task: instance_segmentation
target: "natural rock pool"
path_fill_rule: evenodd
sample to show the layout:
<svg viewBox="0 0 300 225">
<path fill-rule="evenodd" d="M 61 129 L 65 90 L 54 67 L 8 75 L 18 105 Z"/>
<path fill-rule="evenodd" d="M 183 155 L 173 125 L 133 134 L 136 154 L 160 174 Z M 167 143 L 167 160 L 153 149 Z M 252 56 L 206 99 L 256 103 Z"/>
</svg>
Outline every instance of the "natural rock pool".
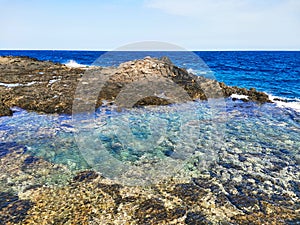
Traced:
<svg viewBox="0 0 300 225">
<path fill-rule="evenodd" d="M 78 221 L 98 221 L 91 219 L 94 212 L 100 223 L 113 217 L 115 221 L 128 219 L 140 223 L 169 224 L 193 221 L 197 218 L 212 224 L 217 221 L 241 223 L 253 220 L 253 216 L 269 223 L 273 220 L 278 224 L 295 224 L 299 220 L 300 174 L 300 116 L 298 112 L 284 108 L 280 108 L 270 102 L 259 106 L 252 102 L 234 101 L 230 98 L 223 101 L 198 101 L 167 106 L 135 108 L 119 111 L 110 106 L 104 106 L 98 109 L 93 116 L 87 119 L 83 113 L 75 119 L 66 115 L 48 115 L 29 112 L 15 108 L 13 117 L 0 117 L 0 155 L 1 163 L 0 186 L 4 201 L 0 205 L 2 214 L 1 219 L 12 223 L 36 221 L 57 221 L 62 224 L 63 219 L 73 217 L 75 212 L 79 213 Z M 56 209 L 62 205 L 69 204 L 62 214 Z M 11 207 L 10 201 L 20 205 L 17 211 Z M 104 162 L 104 158 L 110 160 L 107 166 Z M 38 215 L 47 215 L 48 220 Z M 75 216 L 71 221 L 77 221 Z"/>
</svg>

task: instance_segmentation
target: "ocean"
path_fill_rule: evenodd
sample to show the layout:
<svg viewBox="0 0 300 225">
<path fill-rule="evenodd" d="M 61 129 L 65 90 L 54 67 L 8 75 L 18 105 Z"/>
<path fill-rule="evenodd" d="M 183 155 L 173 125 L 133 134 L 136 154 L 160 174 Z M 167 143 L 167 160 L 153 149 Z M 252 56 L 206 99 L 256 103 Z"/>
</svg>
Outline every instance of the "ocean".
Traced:
<svg viewBox="0 0 300 225">
<path fill-rule="evenodd" d="M 80 119 L 78 124 L 71 115 L 46 115 L 15 108 L 13 117 L 0 117 L 0 159 L 9 155 L 7 149 L 22 148 L 25 154 L 32 156 L 27 164 L 34 164 L 40 158 L 55 165 L 63 165 L 70 171 L 64 175 L 48 174 L 45 178 L 37 177 L 25 179 L 14 175 L 14 180 L 9 182 L 6 178 L 0 179 L 0 186 L 5 190 L 21 191 L 27 184 L 48 186 L 55 185 L 67 185 L 71 175 L 83 170 L 92 169 L 117 182 L 130 185 L 141 185 L 155 183 L 174 176 L 185 177 L 196 177 L 207 176 L 217 182 L 231 202 L 244 210 L 244 205 L 251 205 L 252 198 L 261 201 L 267 195 L 269 204 L 288 206 L 293 212 L 299 205 L 300 151 L 300 52 L 259 51 L 167 52 L 115 52 L 93 51 L 7 51 L 1 50 L 0 55 L 27 56 L 66 64 L 71 67 L 114 66 L 129 60 L 142 58 L 146 56 L 159 57 L 166 55 L 172 60 L 174 64 L 200 76 L 204 76 L 221 81 L 228 85 L 249 88 L 253 87 L 268 94 L 273 103 L 260 104 L 229 98 L 220 100 L 199 101 L 156 107 L 137 108 L 120 111 L 105 105 L 96 110 L 92 117 Z M 251 199 L 233 201 L 235 196 L 251 196 Z M 289 203 L 281 198 L 288 195 Z M 10 170 L 6 169 L 4 175 L 9 176 Z M 233 194 L 233 185 L 237 189 Z"/>
</svg>

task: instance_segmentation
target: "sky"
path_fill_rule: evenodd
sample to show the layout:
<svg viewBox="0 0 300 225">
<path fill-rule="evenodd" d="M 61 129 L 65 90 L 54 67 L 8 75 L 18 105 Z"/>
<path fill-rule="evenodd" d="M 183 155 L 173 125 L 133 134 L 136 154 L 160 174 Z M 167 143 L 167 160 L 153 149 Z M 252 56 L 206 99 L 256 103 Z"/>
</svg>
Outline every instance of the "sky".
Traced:
<svg viewBox="0 0 300 225">
<path fill-rule="evenodd" d="M 94 50 L 113 50 L 124 45 L 136 42 L 149 41 L 160 41 L 174 44 L 188 50 L 300 50 L 300 0 L 97 0 L 4 0 L 0 0 L 0 49 L 71 49 Z"/>
</svg>

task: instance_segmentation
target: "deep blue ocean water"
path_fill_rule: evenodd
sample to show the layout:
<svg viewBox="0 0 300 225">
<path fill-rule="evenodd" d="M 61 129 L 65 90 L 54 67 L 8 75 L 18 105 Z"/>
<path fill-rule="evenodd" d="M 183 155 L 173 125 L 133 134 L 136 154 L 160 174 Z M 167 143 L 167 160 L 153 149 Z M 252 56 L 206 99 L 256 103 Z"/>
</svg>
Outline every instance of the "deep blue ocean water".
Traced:
<svg viewBox="0 0 300 225">
<path fill-rule="evenodd" d="M 143 164 L 144 160 L 166 159 L 169 164 L 175 163 L 182 167 L 183 158 L 189 158 L 189 153 L 201 155 L 203 162 L 210 161 L 209 157 L 216 158 L 220 157 L 220 152 L 251 154 L 271 161 L 282 160 L 288 161 L 298 168 L 300 152 L 300 52 L 173 52 L 125 52 L 81 51 L 0 51 L 0 55 L 28 56 L 43 60 L 47 60 L 63 63 L 71 66 L 86 65 L 115 66 L 125 61 L 142 58 L 146 56 L 160 57 L 166 55 L 178 66 L 183 67 L 196 74 L 213 78 L 230 85 L 256 89 L 281 98 L 286 101 L 260 105 L 251 102 L 233 101 L 227 98 L 222 102 L 196 102 L 155 108 L 135 109 L 119 112 L 105 106 L 97 110 L 93 119 L 79 119 L 79 128 L 70 115 L 42 115 L 37 113 L 16 109 L 13 117 L 0 117 L 0 124 L 1 156 L 10 145 L 25 146 L 28 153 L 44 158 L 52 162 L 65 164 L 72 169 L 88 168 L 90 164 L 113 178 L 120 175 L 110 168 L 122 168 L 121 162 L 126 161 Z M 262 164 L 267 162 L 258 160 L 256 165 Z M 99 142 L 105 151 L 99 151 Z M 153 172 L 164 171 L 159 168 Z M 107 156 L 107 149 L 112 157 Z"/>
</svg>

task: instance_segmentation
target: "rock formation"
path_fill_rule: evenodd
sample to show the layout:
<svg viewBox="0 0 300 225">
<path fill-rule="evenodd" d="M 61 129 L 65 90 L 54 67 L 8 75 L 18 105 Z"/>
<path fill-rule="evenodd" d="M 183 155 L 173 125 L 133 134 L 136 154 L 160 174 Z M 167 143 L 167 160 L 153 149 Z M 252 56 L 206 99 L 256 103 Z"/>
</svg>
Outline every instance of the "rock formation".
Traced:
<svg viewBox="0 0 300 225">
<path fill-rule="evenodd" d="M 103 68 L 99 67 L 81 68 L 69 68 L 62 64 L 39 60 L 27 57 L 0 57 L 0 97 L 0 116 L 9 115 L 13 114 L 9 108 L 16 106 L 28 110 L 47 113 L 72 113 L 72 108 L 77 88 L 80 82 L 86 84 L 83 97 L 89 95 L 89 91 L 96 88 L 95 84 L 100 81 L 99 77 L 104 71 L 108 72 L 110 76 L 101 89 L 100 93 L 93 101 L 94 107 L 98 107 L 102 104 L 102 100 L 116 102 L 121 106 L 160 105 L 191 100 L 206 100 L 209 98 L 215 98 L 228 97 L 234 94 L 238 94 L 247 95 L 249 100 L 261 103 L 270 102 L 269 98 L 265 93 L 256 91 L 254 88 L 249 90 L 243 88 L 231 87 L 210 79 L 189 73 L 184 69 L 176 66 L 166 57 L 159 59 L 147 57 L 143 59 L 126 62 L 121 64 L 115 68 Z M 129 98 L 131 102 L 129 105 L 124 104 Z M 90 78 L 86 74 L 93 74 Z M 91 100 L 82 98 L 87 102 Z"/>
</svg>

